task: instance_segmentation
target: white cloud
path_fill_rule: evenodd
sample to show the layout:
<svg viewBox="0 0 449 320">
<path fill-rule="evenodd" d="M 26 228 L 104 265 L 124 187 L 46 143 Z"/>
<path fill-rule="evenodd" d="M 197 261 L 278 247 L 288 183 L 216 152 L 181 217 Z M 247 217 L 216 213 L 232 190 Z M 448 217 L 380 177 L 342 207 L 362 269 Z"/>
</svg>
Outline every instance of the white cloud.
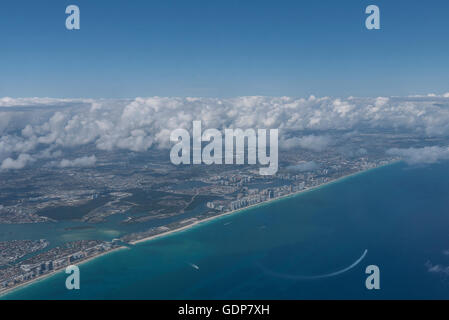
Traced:
<svg viewBox="0 0 449 320">
<path fill-rule="evenodd" d="M 366 129 L 382 131 L 408 132 L 424 137 L 449 137 L 449 95 L 431 97 L 410 97 L 402 98 L 392 97 L 335 99 L 330 97 L 299 99 L 288 97 L 268 97 L 254 96 L 225 99 L 211 98 L 179 98 L 155 97 L 118 100 L 66 99 L 38 98 L 0 98 L 0 161 L 22 154 L 34 156 L 43 149 L 49 148 L 53 150 L 91 144 L 102 150 L 126 149 L 138 152 L 154 148 L 170 148 L 169 136 L 172 130 L 179 128 L 191 129 L 193 120 L 202 120 L 204 129 L 211 128 L 280 128 L 281 145 L 285 148 L 300 147 L 318 151 L 326 150 L 332 142 L 327 130 L 362 130 Z M 301 131 L 313 132 L 315 134 L 298 137 L 298 131 L 302 135 Z"/>
<path fill-rule="evenodd" d="M 94 166 L 97 160 L 95 156 L 86 157 L 88 156 L 85 157 L 77 158 L 73 160 L 69 160 L 65 159 L 61 160 L 58 166 L 61 168 L 76 167 L 90 167 Z"/>
<path fill-rule="evenodd" d="M 281 147 L 284 149 L 290 149 L 295 147 L 299 147 L 310 150 L 314 151 L 319 152 L 324 150 L 331 144 L 332 140 L 329 136 L 325 136 L 307 135 L 309 136 L 288 138 L 284 140 L 281 140 Z"/>
<path fill-rule="evenodd" d="M 387 154 L 400 157 L 409 164 L 415 165 L 418 164 L 429 164 L 436 163 L 442 160 L 449 160 L 449 147 L 430 146 L 432 147 L 415 148 L 401 149 L 395 148 L 387 150 Z"/>
<path fill-rule="evenodd" d="M 424 265 L 427 267 L 427 271 L 431 273 L 435 273 L 440 274 L 449 275 L 449 266 L 445 266 L 440 264 L 433 264 L 429 261 Z"/>
<path fill-rule="evenodd" d="M 28 154 L 20 154 L 18 158 L 17 159 L 7 158 L 3 160 L 1 166 L 0 165 L 0 170 L 11 170 L 9 169 L 16 170 L 21 169 L 25 167 L 29 162 L 33 162 L 35 160 Z"/>
</svg>

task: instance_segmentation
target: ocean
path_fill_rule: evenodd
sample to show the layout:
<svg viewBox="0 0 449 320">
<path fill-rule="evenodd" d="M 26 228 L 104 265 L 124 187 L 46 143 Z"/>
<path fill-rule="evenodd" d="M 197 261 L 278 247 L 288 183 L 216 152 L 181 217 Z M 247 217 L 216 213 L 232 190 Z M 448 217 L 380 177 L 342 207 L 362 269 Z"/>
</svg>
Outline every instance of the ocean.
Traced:
<svg viewBox="0 0 449 320">
<path fill-rule="evenodd" d="M 197 226 L 188 230 L 136 245 L 129 249 L 119 250 L 81 265 L 81 290 L 70 291 L 65 288 L 66 275 L 63 271 L 8 294 L 2 299 L 449 299 L 449 169 L 448 162 L 424 167 L 412 167 L 399 163 L 365 172 L 299 195 L 253 208 Z M 367 290 L 365 268 L 370 265 L 377 265 L 380 271 L 380 290 Z"/>
</svg>

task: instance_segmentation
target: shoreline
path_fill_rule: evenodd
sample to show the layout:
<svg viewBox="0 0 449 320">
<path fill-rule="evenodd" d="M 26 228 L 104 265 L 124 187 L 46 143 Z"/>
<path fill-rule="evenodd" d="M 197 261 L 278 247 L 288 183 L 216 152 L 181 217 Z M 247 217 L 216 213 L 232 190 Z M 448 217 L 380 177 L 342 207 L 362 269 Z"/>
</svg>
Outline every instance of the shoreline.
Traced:
<svg viewBox="0 0 449 320">
<path fill-rule="evenodd" d="M 324 183 L 319 185 L 285 195 L 265 201 L 242 208 L 213 216 L 202 220 L 199 220 L 191 224 L 175 229 L 141 239 L 130 242 L 131 245 L 135 245 L 141 243 L 154 240 L 163 237 L 165 237 L 188 230 L 189 229 L 203 225 L 218 219 L 239 213 L 251 209 L 276 202 L 277 201 L 284 200 L 293 197 L 295 197 L 308 192 L 314 191 L 320 188 L 325 187 L 334 183 L 341 182 L 342 180 L 378 169 L 392 165 L 401 161 L 395 161 L 390 163 L 373 168 L 368 169 L 352 173 Z"/>
<path fill-rule="evenodd" d="M 393 162 L 373 168 L 368 169 L 352 173 L 310 188 L 302 190 L 275 198 L 242 208 L 217 215 L 201 220 L 195 221 L 194 223 L 175 229 L 141 239 L 129 242 L 129 244 L 134 245 L 141 243 L 147 242 L 186 231 L 195 227 L 201 226 L 213 221 L 249 210 L 258 207 L 301 195 L 331 185 L 331 184 L 340 182 L 348 178 L 352 177 L 378 169 L 392 165 L 401 162 L 399 161 L 393 161 Z M 33 279 L 1 292 L 0 293 L 0 299 L 16 290 L 23 289 L 28 286 L 51 277 L 66 269 L 64 267 Z M 85 259 L 74 265 L 79 266 L 102 256 L 124 249 L 130 249 L 126 246 L 122 246 Z"/>
<path fill-rule="evenodd" d="M 5 290 L 0 292 L 0 300 L 6 295 L 20 289 L 23 289 L 28 286 L 39 282 L 51 277 L 54 276 L 60 272 L 62 272 L 67 268 L 65 267 L 58 269 L 48 273 L 41 275 L 26 282 L 17 285 L 17 286 L 9 288 Z M 103 252 L 97 255 L 92 256 L 73 265 L 79 266 L 102 256 L 105 256 L 116 251 L 124 249 L 129 249 L 129 248 L 125 246 L 121 246 L 113 249 L 106 252 Z"/>
</svg>

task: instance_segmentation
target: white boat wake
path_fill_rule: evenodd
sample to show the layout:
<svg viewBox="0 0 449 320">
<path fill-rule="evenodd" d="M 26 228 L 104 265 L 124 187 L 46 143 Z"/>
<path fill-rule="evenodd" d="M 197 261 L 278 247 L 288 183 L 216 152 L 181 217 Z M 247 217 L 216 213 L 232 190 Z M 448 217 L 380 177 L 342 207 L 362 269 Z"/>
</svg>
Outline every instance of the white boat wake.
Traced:
<svg viewBox="0 0 449 320">
<path fill-rule="evenodd" d="M 343 269 L 330 273 L 319 275 L 310 276 L 296 275 L 287 274 L 274 272 L 261 266 L 267 274 L 277 277 L 286 279 L 297 280 L 312 280 L 328 278 L 336 276 L 344 273 L 354 268 L 355 267 L 364 259 L 368 252 L 368 250 L 365 250 L 361 257 L 349 266 Z"/>
<path fill-rule="evenodd" d="M 195 269 L 198 270 L 200 269 L 198 265 L 191 263 L 189 263 L 190 266 Z"/>
</svg>

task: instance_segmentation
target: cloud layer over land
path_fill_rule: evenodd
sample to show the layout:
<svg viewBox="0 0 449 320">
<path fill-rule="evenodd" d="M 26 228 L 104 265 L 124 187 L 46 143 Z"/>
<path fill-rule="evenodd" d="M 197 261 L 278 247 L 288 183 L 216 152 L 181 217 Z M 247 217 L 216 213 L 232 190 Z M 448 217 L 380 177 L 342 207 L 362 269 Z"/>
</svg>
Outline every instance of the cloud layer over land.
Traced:
<svg viewBox="0 0 449 320">
<path fill-rule="evenodd" d="M 408 163 L 413 165 L 418 164 L 430 164 L 438 162 L 442 160 L 449 160 L 449 147 L 430 146 L 432 147 L 414 148 L 402 149 L 394 148 L 387 151 L 388 154 L 401 157 Z"/>
<path fill-rule="evenodd" d="M 281 147 L 285 149 L 297 147 L 319 152 L 331 147 L 334 139 L 328 132 L 334 130 L 347 131 L 406 132 L 422 137 L 449 137 L 449 95 L 416 97 L 340 98 L 317 98 L 313 96 L 306 99 L 297 99 L 289 97 L 262 97 L 256 96 L 227 99 L 209 98 L 172 98 L 156 97 L 127 100 L 57 99 L 43 98 L 0 98 L 0 161 L 2 169 L 20 169 L 37 159 L 59 160 L 62 167 L 72 163 L 62 162 L 60 150 L 91 144 L 100 150 L 110 151 L 120 149 L 138 152 L 154 148 L 170 148 L 169 138 L 171 131 L 178 128 L 191 129 L 193 120 L 202 120 L 204 128 L 280 128 Z M 436 147 L 425 150 L 426 156 L 418 156 L 419 150 L 411 149 L 405 150 L 393 149 L 389 153 L 409 158 L 410 163 L 422 161 L 428 163 L 447 158 L 444 148 L 440 150 Z M 81 165 L 84 161 L 67 160 Z"/>
</svg>

